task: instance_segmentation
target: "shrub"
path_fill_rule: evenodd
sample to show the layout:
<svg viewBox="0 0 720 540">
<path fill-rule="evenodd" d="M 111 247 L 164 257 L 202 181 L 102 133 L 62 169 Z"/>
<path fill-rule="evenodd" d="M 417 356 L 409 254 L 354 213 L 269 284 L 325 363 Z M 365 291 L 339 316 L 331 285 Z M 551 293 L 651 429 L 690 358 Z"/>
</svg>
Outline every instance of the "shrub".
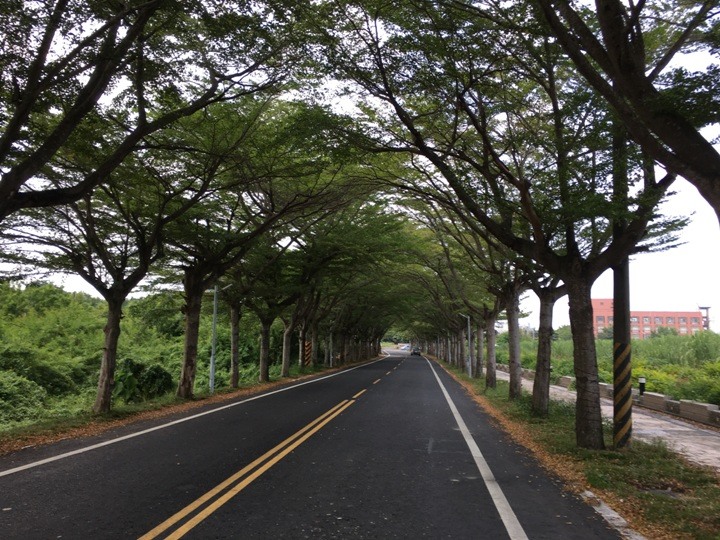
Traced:
<svg viewBox="0 0 720 540">
<path fill-rule="evenodd" d="M 701 363 L 711 361 L 720 360 L 720 335 L 713 332 L 704 331 L 693 335 L 690 341 L 690 347 L 694 354 L 695 359 L 697 363 Z"/>
<path fill-rule="evenodd" d="M 74 380 L 51 364 L 51 359 L 42 351 L 24 347 L 6 346 L 0 350 L 0 369 L 13 372 L 31 381 L 44 388 L 50 395 L 57 396 L 76 391 Z"/>
<path fill-rule="evenodd" d="M 125 358 L 118 363 L 115 374 L 114 381 L 113 396 L 121 398 L 127 403 L 140 400 L 142 398 L 139 386 L 139 378 L 144 368 L 144 366 L 130 358 Z"/>
<path fill-rule="evenodd" d="M 0 423 L 5 423 L 37 418 L 41 416 L 44 410 L 43 406 L 47 397 L 47 391 L 36 383 L 11 371 L 0 370 Z"/>
<path fill-rule="evenodd" d="M 150 399 L 164 395 L 173 389 L 174 383 L 172 375 L 159 364 L 153 364 L 141 372 L 138 378 L 139 391 L 145 399 Z"/>
<path fill-rule="evenodd" d="M 174 385 L 173 376 L 162 366 L 156 363 L 148 367 L 130 358 L 124 358 L 118 365 L 115 377 L 115 386 L 113 390 L 113 395 L 122 399 L 127 403 L 136 402 L 161 396 L 170 391 Z"/>
</svg>

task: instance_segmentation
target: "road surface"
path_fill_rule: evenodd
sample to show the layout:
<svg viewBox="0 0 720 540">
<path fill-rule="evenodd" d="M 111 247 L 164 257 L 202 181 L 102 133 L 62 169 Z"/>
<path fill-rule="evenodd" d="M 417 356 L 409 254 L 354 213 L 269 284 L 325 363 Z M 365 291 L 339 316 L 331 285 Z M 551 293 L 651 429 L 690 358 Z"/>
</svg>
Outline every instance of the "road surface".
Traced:
<svg viewBox="0 0 720 540">
<path fill-rule="evenodd" d="M 0 457 L 0 539 L 96 538 L 362 539 L 420 538 L 497 539 L 509 538 L 620 539 L 588 505 L 566 492 L 536 464 L 533 458 L 495 426 L 451 377 L 426 358 L 399 353 L 349 370 L 303 382 L 182 417 L 131 426 L 90 439 L 68 441 Z"/>
</svg>

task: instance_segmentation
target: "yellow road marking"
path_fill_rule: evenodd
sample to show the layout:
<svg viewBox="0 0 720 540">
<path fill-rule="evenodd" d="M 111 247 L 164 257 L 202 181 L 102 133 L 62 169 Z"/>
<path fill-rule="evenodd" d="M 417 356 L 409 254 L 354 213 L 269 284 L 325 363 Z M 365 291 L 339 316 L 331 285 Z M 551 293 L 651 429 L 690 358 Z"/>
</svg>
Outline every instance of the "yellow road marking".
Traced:
<svg viewBox="0 0 720 540">
<path fill-rule="evenodd" d="M 267 464 L 230 491 L 233 495 L 221 497 L 222 504 L 214 503 L 167 538 L 180 538 L 196 525 L 267 470 L 350 406 L 354 401 L 344 400 L 343 401 L 255 460 L 251 463 L 193 502 L 141 537 L 139 540 L 152 540 L 187 516 L 201 506 L 215 497 L 244 476 L 253 469 L 269 459 Z M 270 459 L 274 454 L 278 454 L 275 458 Z M 281 452 L 286 447 L 285 451 Z"/>
<path fill-rule="evenodd" d="M 360 397 L 360 396 L 368 390 L 364 389 L 354 395 L 352 399 L 356 399 Z"/>
</svg>

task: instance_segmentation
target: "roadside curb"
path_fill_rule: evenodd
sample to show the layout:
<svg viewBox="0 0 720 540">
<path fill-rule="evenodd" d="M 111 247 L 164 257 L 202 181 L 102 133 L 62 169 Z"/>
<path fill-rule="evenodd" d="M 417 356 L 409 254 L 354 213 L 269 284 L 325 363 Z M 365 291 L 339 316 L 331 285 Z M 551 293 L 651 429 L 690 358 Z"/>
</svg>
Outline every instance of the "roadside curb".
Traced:
<svg viewBox="0 0 720 540">
<path fill-rule="evenodd" d="M 581 498 L 589 505 L 612 527 L 629 540 L 647 540 L 646 537 L 633 530 L 625 519 L 590 491 L 585 491 L 580 494 Z"/>
</svg>

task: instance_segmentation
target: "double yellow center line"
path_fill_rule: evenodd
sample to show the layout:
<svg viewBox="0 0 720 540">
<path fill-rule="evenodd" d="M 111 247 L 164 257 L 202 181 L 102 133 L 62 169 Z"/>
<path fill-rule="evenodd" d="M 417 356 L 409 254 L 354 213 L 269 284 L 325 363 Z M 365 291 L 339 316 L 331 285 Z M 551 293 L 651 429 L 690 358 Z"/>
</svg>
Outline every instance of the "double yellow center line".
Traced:
<svg viewBox="0 0 720 540">
<path fill-rule="evenodd" d="M 175 526 L 195 512 L 192 518 L 186 521 L 165 538 L 170 539 L 177 539 L 182 537 L 282 459 L 352 405 L 359 396 L 367 390 L 362 390 L 349 400 L 344 400 L 248 465 L 141 537 L 140 540 L 149 540 L 154 539 Z"/>
</svg>

